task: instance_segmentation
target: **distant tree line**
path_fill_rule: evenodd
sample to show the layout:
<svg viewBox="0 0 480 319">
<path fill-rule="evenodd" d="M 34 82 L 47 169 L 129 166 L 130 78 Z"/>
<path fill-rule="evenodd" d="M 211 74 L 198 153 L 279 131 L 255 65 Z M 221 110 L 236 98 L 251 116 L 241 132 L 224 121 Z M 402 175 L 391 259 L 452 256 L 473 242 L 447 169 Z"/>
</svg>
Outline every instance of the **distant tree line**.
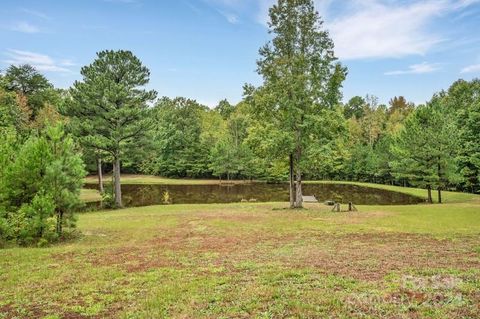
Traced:
<svg viewBox="0 0 480 319">
<path fill-rule="evenodd" d="M 119 106 L 117 116 L 111 113 L 121 102 L 115 99 L 116 93 L 111 94 L 113 101 L 92 111 L 85 105 L 95 107 L 94 103 L 83 101 L 78 92 L 79 84 L 68 90 L 56 90 L 48 81 L 22 76 L 29 84 L 12 79 L 19 72 L 32 73 L 32 66 L 15 67 L 11 66 L 1 78 L 0 99 L 0 122 L 3 137 L 7 129 L 14 133 L 18 141 L 25 141 L 34 134 L 38 135 L 49 126 L 62 123 L 82 150 L 82 156 L 88 171 L 93 174 L 97 172 L 99 160 L 106 172 L 114 171 L 116 153 L 121 155 L 120 167 L 123 172 L 151 174 L 169 177 L 187 178 L 256 179 L 275 182 L 289 180 L 289 155 L 276 154 L 276 150 L 286 147 L 285 129 L 262 116 L 258 111 L 260 98 L 252 99 L 248 96 L 236 106 L 223 99 L 215 108 L 210 108 L 190 99 L 161 97 L 151 106 L 146 102 L 153 100 L 154 92 L 146 92 L 148 99 L 142 97 L 133 103 L 134 114 Z M 380 104 L 374 96 L 354 97 L 344 104 L 338 103 L 323 111 L 315 124 L 324 130 L 319 139 L 310 141 L 302 163 L 302 174 L 307 179 L 349 180 L 422 187 L 432 190 L 454 189 L 477 193 L 480 189 L 480 79 L 470 81 L 458 80 L 448 90 L 437 93 L 424 105 L 415 105 L 401 96 L 392 98 L 387 105 Z M 80 113 L 91 118 L 91 123 L 83 117 L 75 118 Z M 119 122 L 118 127 L 108 122 L 112 119 Z M 141 111 L 137 111 L 138 104 L 143 105 Z M 135 94 L 141 94 L 135 87 Z"/>
</svg>

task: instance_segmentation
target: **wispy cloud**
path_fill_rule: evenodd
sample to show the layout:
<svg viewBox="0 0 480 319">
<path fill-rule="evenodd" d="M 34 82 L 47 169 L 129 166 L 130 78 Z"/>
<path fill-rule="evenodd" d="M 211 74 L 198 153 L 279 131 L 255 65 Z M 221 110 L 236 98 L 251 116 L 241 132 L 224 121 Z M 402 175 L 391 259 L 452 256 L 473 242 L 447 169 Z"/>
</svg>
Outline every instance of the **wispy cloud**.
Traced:
<svg viewBox="0 0 480 319">
<path fill-rule="evenodd" d="M 68 67 L 69 66 L 76 66 L 77 64 L 70 59 L 61 59 L 59 63 L 60 65 Z"/>
<path fill-rule="evenodd" d="M 475 65 L 470 65 L 463 68 L 461 71 L 462 74 L 471 73 L 479 73 L 480 75 L 480 64 L 473 64 Z"/>
<path fill-rule="evenodd" d="M 65 60 L 57 61 L 49 56 L 48 55 L 26 51 L 13 49 L 9 49 L 4 53 L 8 58 L 2 61 L 7 64 L 19 65 L 24 64 L 29 64 L 36 68 L 39 71 L 50 72 L 71 73 L 72 71 L 66 67 L 74 65 L 71 60 Z"/>
<path fill-rule="evenodd" d="M 257 7 L 251 1 L 253 0 L 201 0 L 206 4 L 212 8 L 222 16 L 231 24 L 238 24 L 240 21 L 240 15 L 244 13 L 247 9 L 251 10 Z M 261 0 L 260 3 L 265 0 Z"/>
<path fill-rule="evenodd" d="M 358 6 L 351 12 L 338 18 L 327 24 L 336 46 L 336 54 L 342 59 L 353 59 L 399 57 L 411 55 L 424 55 L 436 44 L 444 40 L 441 36 L 427 32 L 425 28 L 431 20 L 445 9 L 442 1 L 415 2 L 411 4 L 401 6 L 383 3 L 379 1 L 368 1 Z"/>
<path fill-rule="evenodd" d="M 219 12 L 228 22 L 232 24 L 236 24 L 239 23 L 239 19 L 237 15 L 230 13 L 222 11 L 219 11 Z"/>
<path fill-rule="evenodd" d="M 36 26 L 24 21 L 20 21 L 13 24 L 10 29 L 13 31 L 19 32 L 32 34 L 41 32 L 40 31 L 40 30 L 41 29 Z"/>
<path fill-rule="evenodd" d="M 19 9 L 23 12 L 35 17 L 40 18 L 44 20 L 51 20 L 51 17 L 46 14 L 42 12 L 25 8 L 23 8 Z"/>
<path fill-rule="evenodd" d="M 440 64 L 433 64 L 425 62 L 423 62 L 423 63 L 411 65 L 405 70 L 399 70 L 386 72 L 385 75 L 395 75 L 414 74 L 423 74 L 435 72 L 441 69 L 439 65 Z"/>
<path fill-rule="evenodd" d="M 325 26 L 330 32 L 335 44 L 335 51 L 338 57 L 344 60 L 375 58 L 395 58 L 416 55 L 425 55 L 441 43 L 447 43 L 447 37 L 437 31 L 432 31 L 431 25 L 439 18 L 453 12 L 461 14 L 467 12 L 468 7 L 478 4 L 480 0 L 435 0 L 413 1 L 371 0 L 346 0 L 339 2 L 331 0 L 314 0 L 316 8 L 325 21 Z M 237 16 L 248 7 L 251 15 L 253 9 L 254 18 L 259 24 L 267 25 L 269 8 L 276 3 L 276 0 L 202 0 L 208 4 L 223 12 L 228 12 Z"/>
</svg>

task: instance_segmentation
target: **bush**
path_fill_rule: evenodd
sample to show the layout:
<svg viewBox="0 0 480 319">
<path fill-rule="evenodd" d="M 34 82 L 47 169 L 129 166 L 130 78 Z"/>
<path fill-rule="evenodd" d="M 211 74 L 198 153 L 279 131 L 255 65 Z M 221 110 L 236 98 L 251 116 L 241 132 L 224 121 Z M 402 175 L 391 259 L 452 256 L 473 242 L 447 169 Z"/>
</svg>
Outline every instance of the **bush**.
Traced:
<svg viewBox="0 0 480 319">
<path fill-rule="evenodd" d="M 8 226 L 9 232 L 7 238 L 14 239 L 19 245 L 29 245 L 35 243 L 40 239 L 49 242 L 55 241 L 58 237 L 56 230 L 56 222 L 54 217 L 55 211 L 55 204 L 51 196 L 39 192 L 34 198 L 31 203 L 22 205 L 18 211 L 10 214 L 10 218 L 8 220 Z"/>
</svg>

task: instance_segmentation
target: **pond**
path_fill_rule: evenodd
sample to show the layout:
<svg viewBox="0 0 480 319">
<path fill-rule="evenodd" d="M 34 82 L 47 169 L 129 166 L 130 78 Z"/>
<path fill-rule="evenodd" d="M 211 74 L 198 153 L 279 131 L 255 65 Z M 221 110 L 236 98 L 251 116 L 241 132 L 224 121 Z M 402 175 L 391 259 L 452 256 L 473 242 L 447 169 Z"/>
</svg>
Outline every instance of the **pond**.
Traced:
<svg viewBox="0 0 480 319">
<path fill-rule="evenodd" d="M 122 185 L 123 202 L 126 207 L 133 207 L 164 204 L 164 195 L 167 191 L 172 204 L 177 204 L 231 203 L 245 201 L 268 202 L 285 202 L 289 200 L 288 184 L 250 183 L 252 184 L 190 185 Z M 351 202 L 357 205 L 396 205 L 417 204 L 425 201 L 421 198 L 392 191 L 347 184 L 303 184 L 303 195 L 315 195 L 320 202 L 331 200 L 343 203 Z M 87 188 L 96 188 L 96 185 L 86 185 Z"/>
</svg>

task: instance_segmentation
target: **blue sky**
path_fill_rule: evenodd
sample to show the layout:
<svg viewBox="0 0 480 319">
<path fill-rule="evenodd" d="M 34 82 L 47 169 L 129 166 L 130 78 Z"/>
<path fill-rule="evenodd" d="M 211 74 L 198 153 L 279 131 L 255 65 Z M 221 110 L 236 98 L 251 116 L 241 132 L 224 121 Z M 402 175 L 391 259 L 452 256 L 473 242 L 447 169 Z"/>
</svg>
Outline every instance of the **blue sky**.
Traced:
<svg viewBox="0 0 480 319">
<path fill-rule="evenodd" d="M 133 51 L 151 70 L 151 87 L 157 90 L 160 96 L 186 96 L 213 107 L 220 99 L 227 98 L 233 103 L 241 100 L 243 83 L 259 84 L 261 79 L 255 72 L 259 47 L 269 40 L 266 25 L 268 8 L 275 0 L 69 0 L 3 0 L 0 9 L 0 69 L 4 69 L 10 64 L 30 63 L 47 76 L 56 86 L 66 88 L 79 78 L 81 66 L 91 63 L 97 51 L 108 49 L 125 49 Z M 446 88 L 458 78 L 471 79 L 480 76 L 480 0 L 316 0 L 315 2 L 336 45 L 336 54 L 350 71 L 344 86 L 344 100 L 356 95 L 374 94 L 385 104 L 393 96 L 403 95 L 410 101 L 421 103 L 429 99 L 433 93 Z"/>
</svg>

